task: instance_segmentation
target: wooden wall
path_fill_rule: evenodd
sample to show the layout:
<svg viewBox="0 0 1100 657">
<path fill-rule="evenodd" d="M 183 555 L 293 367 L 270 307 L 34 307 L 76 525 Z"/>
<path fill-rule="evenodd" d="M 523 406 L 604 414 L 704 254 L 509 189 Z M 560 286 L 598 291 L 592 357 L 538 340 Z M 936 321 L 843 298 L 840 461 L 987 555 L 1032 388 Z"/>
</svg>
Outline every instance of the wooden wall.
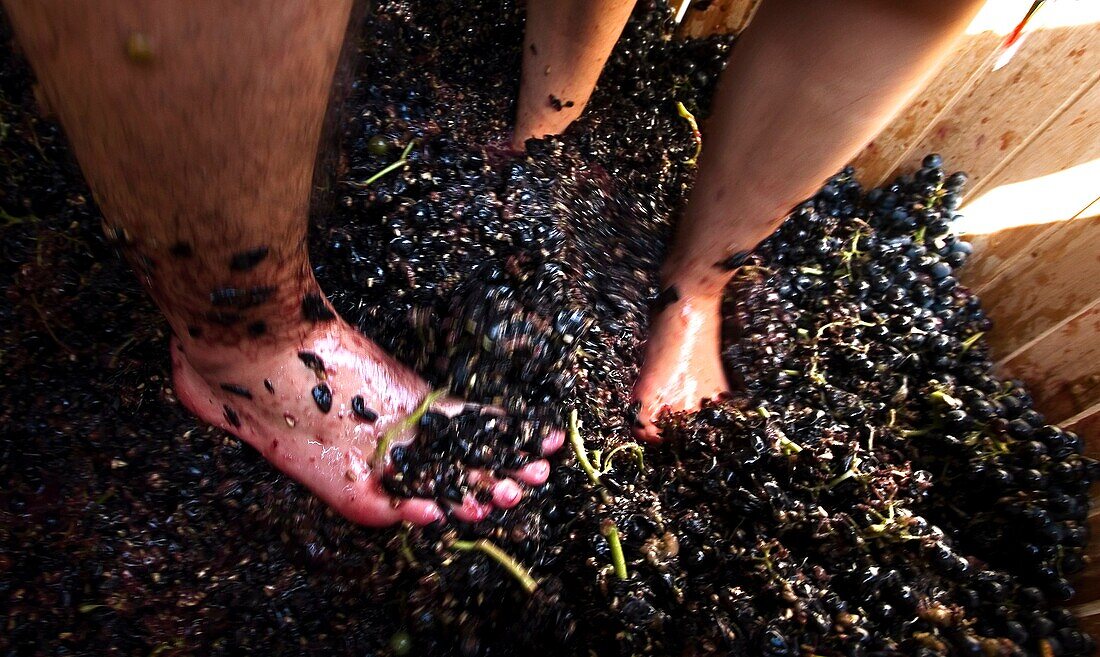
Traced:
<svg viewBox="0 0 1100 657">
<path fill-rule="evenodd" d="M 966 170 L 971 178 L 958 227 L 974 244 L 975 256 L 961 274 L 963 282 L 978 292 L 996 326 L 989 337 L 1001 373 L 1028 381 L 1039 409 L 1052 421 L 1067 425 L 1085 436 L 1088 453 L 1100 458 L 1100 3 L 1093 0 L 1049 0 L 1030 21 L 1025 41 L 1008 63 L 995 70 L 1004 37 L 1031 7 L 1031 0 L 990 0 L 959 42 L 943 68 L 887 128 L 853 161 L 864 184 L 877 185 L 901 171 L 915 170 L 925 153 L 940 152 L 950 168 Z M 682 8 L 681 34 L 688 36 L 736 32 L 748 25 L 760 0 L 695 1 L 706 9 Z M 1100 634 L 1100 495 L 1094 496 L 1092 565 L 1081 584 L 1076 608 L 1085 625 Z"/>
</svg>

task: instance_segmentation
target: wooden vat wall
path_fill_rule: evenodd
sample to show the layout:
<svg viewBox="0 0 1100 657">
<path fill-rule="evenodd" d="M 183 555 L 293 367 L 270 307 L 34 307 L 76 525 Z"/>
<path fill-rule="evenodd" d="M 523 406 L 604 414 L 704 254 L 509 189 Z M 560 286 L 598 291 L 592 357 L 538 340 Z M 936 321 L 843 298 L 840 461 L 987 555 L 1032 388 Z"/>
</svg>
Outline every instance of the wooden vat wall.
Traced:
<svg viewBox="0 0 1100 657">
<path fill-rule="evenodd" d="M 978 292 L 996 326 L 989 338 L 1000 373 L 1026 380 L 1047 419 L 1073 428 L 1086 439 L 1087 453 L 1100 458 L 1100 1 L 1052 0 L 1042 7 L 1029 24 L 1025 40 L 1011 59 L 997 68 L 1003 39 L 1031 6 L 1031 0 L 990 0 L 968 29 L 942 69 L 887 128 L 853 161 L 865 186 L 877 185 L 901 171 L 914 170 L 927 152 L 941 152 L 949 168 L 966 170 L 971 178 L 958 227 L 974 243 L 975 255 L 961 274 L 962 282 Z M 701 9 L 673 2 L 682 12 L 681 34 L 689 37 L 738 32 L 749 24 L 760 0 L 714 0 Z M 1079 594 L 1072 603 L 1087 629 L 1100 636 L 1100 494 L 1093 493 L 1091 564 L 1078 584 Z"/>
</svg>

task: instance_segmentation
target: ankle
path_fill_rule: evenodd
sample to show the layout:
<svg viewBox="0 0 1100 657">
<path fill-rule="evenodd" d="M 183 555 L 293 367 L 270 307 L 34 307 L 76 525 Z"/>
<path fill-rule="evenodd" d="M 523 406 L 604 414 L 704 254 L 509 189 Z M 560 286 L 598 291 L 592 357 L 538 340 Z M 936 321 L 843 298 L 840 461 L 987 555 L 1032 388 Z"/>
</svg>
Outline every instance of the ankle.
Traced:
<svg viewBox="0 0 1100 657">
<path fill-rule="evenodd" d="M 261 338 L 244 341 L 235 344 L 181 337 L 175 345 L 181 355 L 196 372 L 205 377 L 215 376 L 230 369 L 241 362 L 260 363 L 275 359 L 279 353 L 284 352 L 292 346 L 288 339 L 278 339 L 273 335 L 268 335 Z"/>
<path fill-rule="evenodd" d="M 666 306 L 676 302 L 691 301 L 700 304 L 716 303 L 721 299 L 728 277 L 724 272 L 715 272 L 715 277 L 671 277 L 663 278 L 658 297 L 661 298 Z"/>
</svg>

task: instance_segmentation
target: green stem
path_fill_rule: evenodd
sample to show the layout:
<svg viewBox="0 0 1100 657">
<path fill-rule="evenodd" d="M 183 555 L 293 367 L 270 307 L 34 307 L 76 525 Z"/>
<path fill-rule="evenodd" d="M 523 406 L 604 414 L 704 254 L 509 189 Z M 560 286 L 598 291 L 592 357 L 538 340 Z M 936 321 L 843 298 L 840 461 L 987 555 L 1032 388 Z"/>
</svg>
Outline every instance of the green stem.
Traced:
<svg viewBox="0 0 1100 657">
<path fill-rule="evenodd" d="M 636 442 L 629 442 L 617 446 L 608 452 L 603 459 L 603 466 L 600 470 L 600 474 L 605 474 L 610 471 L 614 455 L 623 450 L 628 449 L 632 451 L 638 463 L 639 469 L 644 470 L 645 466 L 644 461 L 644 448 Z"/>
<path fill-rule="evenodd" d="M 479 551 L 497 562 L 517 580 L 525 591 L 530 594 L 537 590 L 539 584 L 522 565 L 494 544 L 485 539 L 474 541 L 455 540 L 451 545 L 453 549 L 463 551 Z"/>
<path fill-rule="evenodd" d="M 930 400 L 947 406 L 951 408 L 959 408 L 963 406 L 962 402 L 942 390 L 936 390 L 929 394 L 929 398 Z"/>
<path fill-rule="evenodd" d="M 831 490 L 845 481 L 858 475 L 858 467 L 862 461 L 857 457 L 853 457 L 850 468 L 836 478 L 826 483 L 824 487 L 825 490 Z"/>
<path fill-rule="evenodd" d="M 966 339 L 962 344 L 962 353 L 966 353 L 984 334 L 984 332 L 978 332 Z"/>
<path fill-rule="evenodd" d="M 352 182 L 348 184 L 355 187 L 366 187 L 388 174 L 408 164 L 407 157 L 416 142 L 413 139 L 404 149 L 399 159 L 380 170 L 361 183 Z"/>
<path fill-rule="evenodd" d="M 4 220 L 0 227 L 6 228 L 15 225 L 21 224 L 29 220 L 38 220 L 33 214 L 29 214 L 19 217 L 14 216 L 2 209 L 0 209 L 0 220 Z"/>
<path fill-rule="evenodd" d="M 784 453 L 789 454 L 799 453 L 803 450 L 802 446 L 786 437 L 787 436 L 780 435 L 777 440 L 777 444 Z"/>
<path fill-rule="evenodd" d="M 607 539 L 610 547 L 612 563 L 615 572 L 620 580 L 624 580 L 628 579 L 628 573 L 619 533 L 617 527 L 613 521 L 608 520 L 603 523 L 601 528 L 601 532 Z"/>
<path fill-rule="evenodd" d="M 677 101 L 676 105 L 679 116 L 685 119 L 690 126 L 695 144 L 695 152 L 692 158 L 688 160 L 688 163 L 694 165 L 697 161 L 702 149 L 702 134 L 695 116 L 690 112 L 682 102 Z"/>
<path fill-rule="evenodd" d="M 444 395 L 445 391 L 437 390 L 427 394 L 419 405 L 410 415 L 394 424 L 385 431 L 375 450 L 374 459 L 374 464 L 377 469 L 382 466 L 392 444 L 398 435 L 416 426 L 420 420 L 434 402 Z"/>
<path fill-rule="evenodd" d="M 409 532 L 408 527 L 405 527 L 400 536 L 401 544 L 401 552 L 405 557 L 409 565 L 415 566 L 419 564 L 412 551 L 408 541 Z"/>
<path fill-rule="evenodd" d="M 601 486 L 601 482 L 599 473 L 592 464 L 589 459 L 582 439 L 579 430 L 578 413 L 576 409 L 572 409 L 569 418 L 568 429 L 569 439 L 575 454 L 581 467 L 585 472 L 593 483 Z"/>
</svg>

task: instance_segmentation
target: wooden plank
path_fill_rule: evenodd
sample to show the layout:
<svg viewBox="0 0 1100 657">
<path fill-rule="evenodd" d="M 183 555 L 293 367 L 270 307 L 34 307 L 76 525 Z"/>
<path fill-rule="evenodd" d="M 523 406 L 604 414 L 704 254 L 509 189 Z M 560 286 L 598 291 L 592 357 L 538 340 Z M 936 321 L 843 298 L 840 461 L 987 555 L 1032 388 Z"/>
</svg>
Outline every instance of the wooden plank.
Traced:
<svg viewBox="0 0 1100 657">
<path fill-rule="evenodd" d="M 957 227 L 965 233 L 977 231 L 981 234 L 968 237 L 981 256 L 965 274 L 967 285 L 978 290 L 1012 269 L 1012 257 L 1021 257 L 1030 249 L 1042 249 L 1039 237 L 1045 233 L 1048 238 L 1057 231 L 1056 223 L 1073 219 L 1095 217 L 1100 213 L 1097 203 L 1100 197 L 1100 138 L 1100 84 L 1099 80 L 1038 137 L 1015 155 L 985 186 L 985 192 L 979 192 L 964 205 Z"/>
<path fill-rule="evenodd" d="M 987 33 L 965 36 L 942 68 L 886 128 L 881 131 L 852 162 L 862 183 L 868 187 L 881 185 L 892 177 L 902 159 L 942 113 L 949 111 L 954 102 L 973 85 L 982 71 L 991 65 L 991 57 L 1002 40 L 1001 36 Z M 948 167 L 961 168 L 952 156 L 947 163 Z"/>
<path fill-rule="evenodd" d="M 1066 429 L 1076 432 L 1082 439 L 1084 443 L 1084 454 L 1092 458 L 1100 458 L 1100 403 L 1069 424 L 1065 425 Z M 1094 513 L 1099 509 L 1093 508 Z"/>
<path fill-rule="evenodd" d="M 1001 364 L 1000 368 L 1005 375 L 1022 379 L 1028 383 L 1037 409 L 1044 413 L 1051 422 L 1058 422 L 1070 418 L 1100 401 L 1100 308 L 1100 303 L 1062 326 L 1012 359 Z M 991 335 L 996 335 L 996 328 Z"/>
<path fill-rule="evenodd" d="M 1083 168 L 1079 166 L 1069 171 L 1075 175 L 1060 182 L 1052 182 L 1049 189 L 1043 189 L 1045 176 L 1033 189 L 1031 185 L 1008 192 L 1005 197 L 1009 205 L 1015 200 L 1021 208 L 1036 208 L 1034 201 L 1029 202 L 1027 195 L 1036 195 L 1043 210 L 1026 212 L 1035 215 L 1035 221 L 1000 229 L 990 233 L 968 234 L 966 230 L 968 222 L 964 216 L 959 223 L 966 238 L 971 242 L 975 256 L 962 272 L 963 282 L 978 293 L 982 293 L 1001 277 L 1014 273 L 1017 267 L 1027 267 L 1029 261 L 1042 255 L 1046 244 L 1062 230 L 1064 221 L 1091 219 L 1100 215 L 1100 198 L 1074 213 L 1072 209 L 1091 194 L 1100 193 L 1100 189 L 1094 189 L 1092 179 L 1075 174 Z M 1100 169 L 1100 159 L 1085 167 L 1086 170 Z M 1047 204 L 1044 200 L 1052 197 L 1052 201 Z M 1060 198 L 1060 192 L 1064 192 L 1065 199 Z"/>
<path fill-rule="evenodd" d="M 963 232 L 982 231 L 986 235 L 973 241 L 978 255 L 974 266 L 963 271 L 964 283 L 980 292 L 998 278 L 1013 273 L 1019 266 L 1027 266 L 1030 252 L 1043 250 L 1042 243 L 1058 232 L 1059 222 L 1096 216 L 1087 209 L 1100 195 L 1100 120 L 1100 82 L 1095 83 L 1067 107 L 1033 140 L 1010 157 L 974 196 L 964 205 L 958 226 Z"/>
<path fill-rule="evenodd" d="M 940 151 L 954 168 L 964 168 L 971 176 L 972 190 L 980 188 L 981 182 L 997 171 L 1004 160 L 1024 145 L 1069 103 L 1091 86 L 1100 72 L 1100 22 L 1034 30 L 1009 64 L 997 71 L 989 70 L 982 74 L 961 97 L 937 118 L 921 139 L 915 142 L 895 164 L 895 169 L 907 170 L 918 167 L 923 154 Z M 1048 13 L 1057 11 L 1060 5 L 1080 5 L 1089 3 L 1051 3 Z"/>
<path fill-rule="evenodd" d="M 971 242 L 974 256 L 960 272 L 961 281 L 970 288 L 980 293 L 991 281 L 1010 269 L 1010 265 L 1018 258 L 1025 254 L 1029 254 L 1034 258 L 1039 257 L 1041 243 L 1054 232 L 1054 226 L 1043 224 L 1031 224 L 989 233 L 973 235 L 965 233 L 965 238 Z"/>
<path fill-rule="evenodd" d="M 973 185 L 973 198 L 999 187 L 1036 179 L 1054 182 L 1050 176 L 1100 158 L 1100 102 L 1100 70 L 1092 75 L 1092 82 L 1083 88 L 1078 97 L 1063 107 L 1050 123 L 1027 144 L 1004 162 L 1000 169 L 979 185 Z M 1074 214 L 1092 203 L 1100 192 L 1096 183 L 1100 178 L 1089 178 L 1088 184 L 1080 185 L 1079 200 L 1068 201 Z M 1074 189 L 1068 186 L 1058 190 L 1061 195 Z M 1100 54 L 1100 30 L 1097 34 L 1097 49 Z M 971 205 L 978 200 L 970 200 Z"/>
<path fill-rule="evenodd" d="M 1100 636 L 1100 605 L 1095 601 L 1100 600 L 1100 525 L 1100 500 L 1097 499 L 1098 492 L 1094 486 L 1090 499 L 1091 503 L 1089 525 L 1092 533 L 1088 551 L 1090 562 L 1075 584 L 1078 594 L 1072 604 L 1092 603 L 1088 608 L 1074 611 L 1088 612 L 1081 615 L 1082 625 L 1095 636 Z M 1084 442 L 1084 455 L 1093 458 L 1100 458 L 1100 402 L 1064 427 L 1077 433 Z"/>
<path fill-rule="evenodd" d="M 1087 217 L 1091 217 L 1100 216 L 1100 197 L 1099 196 L 1097 199 L 1081 212 L 1082 216 Z"/>
<path fill-rule="evenodd" d="M 1088 526 L 1090 530 L 1090 541 L 1085 553 L 1088 564 L 1085 569 L 1074 581 L 1074 585 L 1077 590 L 1077 595 L 1069 602 L 1071 609 L 1083 605 L 1089 605 L 1084 609 L 1074 609 L 1075 613 L 1090 612 L 1087 616 L 1079 616 L 1084 623 L 1084 618 L 1092 617 L 1089 622 L 1092 627 L 1100 629 L 1100 610 L 1095 603 L 1100 597 L 1100 515 L 1093 515 L 1088 520 Z"/>
<path fill-rule="evenodd" d="M 969 90 L 982 74 L 991 69 L 995 55 L 1004 37 L 1018 22 L 1030 6 L 1032 0 L 1003 0 L 987 3 L 979 12 L 941 68 L 907 106 L 856 158 L 853 163 L 865 185 L 874 186 L 881 184 L 896 170 L 901 159 L 925 134 L 942 114 L 948 111 Z M 954 162 L 948 161 L 948 166 L 957 166 Z"/>
<path fill-rule="evenodd" d="M 736 34 L 747 26 L 759 5 L 760 0 L 715 0 L 711 2 L 700 2 L 696 0 L 687 10 L 678 32 L 680 37 L 698 38 L 716 34 Z"/>
<path fill-rule="evenodd" d="M 1100 299 L 1100 249 L 1100 216 L 1059 224 L 1054 234 L 1042 241 L 1038 248 L 1026 252 L 1012 264 L 1007 274 L 996 279 L 981 294 L 984 308 L 994 322 L 995 328 L 990 334 L 990 343 L 996 360 L 1010 359 L 1017 350 Z"/>
<path fill-rule="evenodd" d="M 1093 609 L 1091 608 L 1086 611 L 1092 612 L 1085 614 L 1075 610 L 1075 613 L 1078 613 L 1079 627 L 1081 630 L 1094 637 L 1100 636 L 1100 608 Z M 1095 570 L 1095 563 L 1092 563 L 1087 570 Z"/>
</svg>

